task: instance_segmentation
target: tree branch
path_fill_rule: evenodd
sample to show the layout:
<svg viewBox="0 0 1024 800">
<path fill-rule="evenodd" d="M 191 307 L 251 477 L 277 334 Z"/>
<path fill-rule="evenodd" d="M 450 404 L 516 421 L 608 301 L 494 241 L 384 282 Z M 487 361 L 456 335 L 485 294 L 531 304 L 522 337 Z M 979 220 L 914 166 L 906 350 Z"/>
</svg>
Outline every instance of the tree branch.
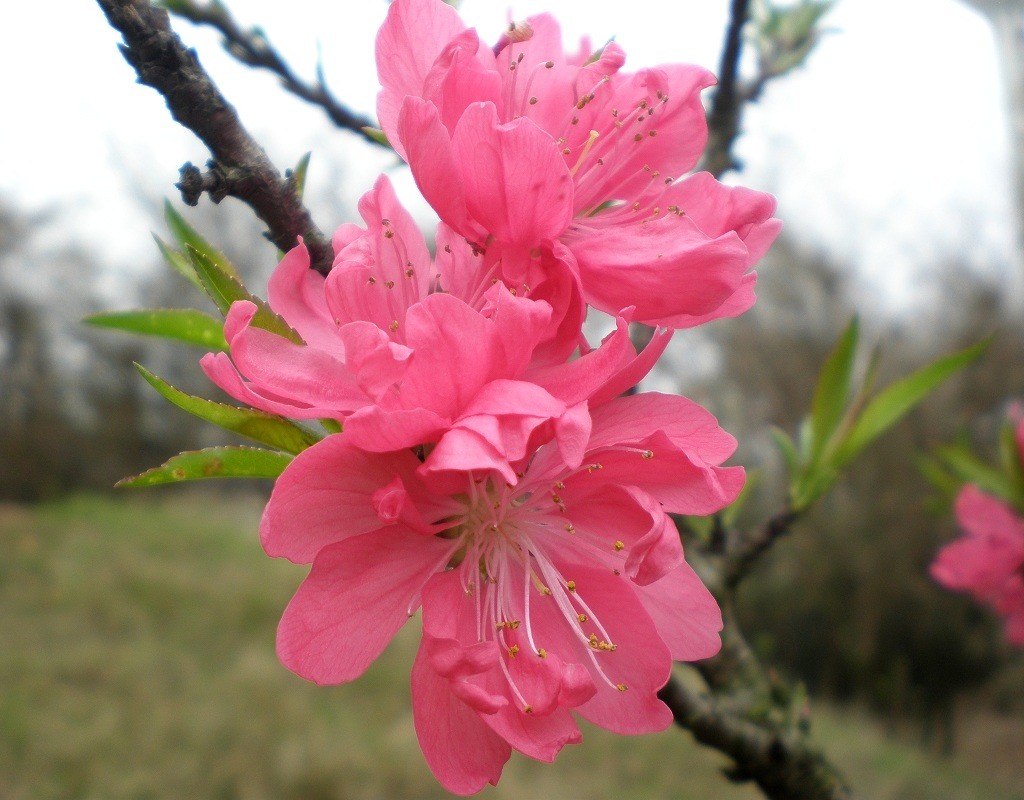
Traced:
<svg viewBox="0 0 1024 800">
<path fill-rule="evenodd" d="M 739 62 L 742 50 L 742 34 L 749 15 L 749 0 L 732 0 L 729 20 L 719 67 L 718 84 L 708 116 L 709 138 L 703 161 L 702 167 L 717 177 L 738 165 L 732 153 L 732 146 L 739 132 L 743 106 L 747 98 L 740 92 L 738 80 Z"/>
<path fill-rule="evenodd" d="M 310 251 L 313 267 L 326 275 L 334 258 L 330 242 L 317 227 L 299 198 L 292 182 L 282 177 L 263 149 L 244 128 L 235 111 L 200 65 L 194 52 L 186 48 L 171 28 L 167 12 L 154 7 L 146 0 L 97 0 L 110 24 L 122 34 L 124 41 L 120 51 L 137 73 L 139 81 L 154 88 L 163 95 L 174 119 L 192 131 L 209 149 L 213 159 L 210 174 L 203 176 L 189 164 L 183 168 L 182 182 L 183 198 L 194 205 L 203 191 L 213 190 L 214 201 L 230 194 L 248 204 L 269 229 L 269 238 L 281 250 L 291 249 L 301 235 Z"/>
<path fill-rule="evenodd" d="M 824 757 L 808 745 L 800 730 L 754 723 L 709 695 L 687 687 L 673 677 L 658 695 L 669 707 L 677 724 L 691 731 L 697 741 L 721 751 L 733 759 L 735 766 L 728 776 L 736 782 L 754 781 L 765 794 L 774 800 L 850 800 L 854 795 Z"/>
<path fill-rule="evenodd" d="M 354 112 L 339 102 L 327 86 L 322 72 L 318 69 L 316 83 L 305 82 L 297 77 L 260 29 L 254 28 L 247 31 L 240 26 L 224 5 L 219 2 L 198 3 L 193 0 L 174 0 L 164 3 L 172 13 L 195 24 L 212 26 L 222 34 L 226 51 L 240 62 L 251 67 L 266 69 L 278 76 L 286 90 L 300 98 L 323 109 L 335 126 L 353 132 L 374 145 L 387 147 L 379 138 L 368 133 L 366 129 L 377 127 L 372 119 Z"/>
</svg>

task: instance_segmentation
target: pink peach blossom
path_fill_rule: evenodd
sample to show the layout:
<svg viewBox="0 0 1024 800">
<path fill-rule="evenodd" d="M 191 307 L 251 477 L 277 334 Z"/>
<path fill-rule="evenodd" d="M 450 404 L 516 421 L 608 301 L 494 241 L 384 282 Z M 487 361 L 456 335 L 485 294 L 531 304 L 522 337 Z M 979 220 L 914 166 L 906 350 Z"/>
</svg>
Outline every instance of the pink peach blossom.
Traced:
<svg viewBox="0 0 1024 800">
<path fill-rule="evenodd" d="M 693 660 L 713 655 L 719 647 L 720 613 L 713 598 L 685 562 L 678 535 L 667 512 L 709 514 L 734 499 L 744 481 L 742 468 L 719 466 L 736 445 L 707 412 L 682 397 L 646 394 L 613 399 L 595 408 L 579 462 L 569 461 L 556 438 L 529 444 L 506 468 L 464 469 L 459 447 L 446 450 L 431 465 L 409 450 L 373 454 L 354 446 L 346 433 L 328 437 L 297 456 L 278 480 L 262 521 L 261 536 L 267 553 L 313 566 L 285 612 L 278 630 L 278 654 L 286 666 L 308 679 L 329 685 L 358 678 L 418 607 L 423 606 L 423 637 L 412 675 L 415 728 L 429 766 L 447 789 L 465 795 L 497 780 L 512 749 L 549 762 L 565 744 L 579 742 L 580 733 L 572 712 L 608 730 L 630 734 L 659 730 L 671 724 L 671 714 L 656 694 L 669 678 L 672 660 Z"/>
<path fill-rule="evenodd" d="M 726 187 L 704 173 L 674 182 L 695 165 L 708 137 L 700 91 L 713 83 L 713 77 L 701 67 L 673 64 L 629 74 L 620 71 L 626 56 L 613 41 L 599 53 L 563 54 L 559 25 L 546 14 L 506 33 L 492 50 L 441 0 L 395 0 L 377 37 L 377 62 L 382 85 L 377 112 L 390 141 L 410 165 L 422 193 L 451 228 L 507 268 L 535 248 L 557 241 L 564 246 L 553 265 L 577 275 L 588 303 L 610 313 L 634 305 L 636 320 L 682 328 L 745 311 L 753 302 L 754 275 L 749 271 L 779 232 L 773 197 L 738 187 Z"/>
<path fill-rule="evenodd" d="M 1024 647 L 1024 519 L 1005 503 L 980 491 L 977 487 L 968 484 L 958 495 L 955 508 L 958 521 L 965 534 L 941 549 L 931 567 L 933 579 L 949 589 L 968 592 L 978 600 L 991 606 L 1004 618 L 1007 637 L 1012 644 Z M 1018 432 L 1024 429 L 1023 423 Z"/>
<path fill-rule="evenodd" d="M 259 409 L 297 419 L 331 418 L 345 422 L 348 437 L 363 448 L 384 451 L 440 442 L 443 450 L 459 447 L 466 468 L 481 468 L 519 458 L 532 441 L 551 432 L 577 459 L 589 425 L 586 400 L 605 401 L 639 381 L 668 344 L 669 333 L 661 332 L 639 357 L 629 342 L 627 324 L 633 310 L 625 309 L 616 329 L 597 350 L 590 350 L 579 331 L 584 309 L 574 285 L 548 279 L 530 266 L 544 255 L 528 260 L 520 277 L 540 288 L 528 298 L 499 282 L 466 242 L 441 231 L 439 259 L 433 263 L 420 232 L 397 198 L 384 176 L 359 204 L 367 228 L 346 224 L 335 234 L 336 262 L 326 279 L 309 268 L 309 256 L 302 244 L 286 255 L 269 284 L 269 304 L 302 336 L 301 345 L 253 325 L 256 307 L 248 302 L 234 303 L 224 325 L 231 354 L 209 354 L 200 362 L 209 377 L 227 393 Z M 566 364 L 566 357 L 579 346 L 581 357 Z"/>
</svg>

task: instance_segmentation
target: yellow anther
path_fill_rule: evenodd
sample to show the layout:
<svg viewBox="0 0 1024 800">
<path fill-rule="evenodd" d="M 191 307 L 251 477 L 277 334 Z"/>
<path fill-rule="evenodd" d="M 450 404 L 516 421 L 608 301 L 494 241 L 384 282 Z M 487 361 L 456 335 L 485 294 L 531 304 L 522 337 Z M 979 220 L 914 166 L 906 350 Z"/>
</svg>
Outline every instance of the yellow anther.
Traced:
<svg viewBox="0 0 1024 800">
<path fill-rule="evenodd" d="M 566 582 L 566 587 L 569 592 L 575 592 L 576 588 L 575 582 L 571 580 Z"/>
<path fill-rule="evenodd" d="M 565 531 L 571 535 L 575 534 L 576 530 L 574 526 L 571 522 L 567 522 L 564 527 Z"/>
<path fill-rule="evenodd" d="M 541 658 L 546 658 L 547 656 L 547 652 L 544 648 L 539 648 L 537 651 L 537 655 Z"/>
<path fill-rule="evenodd" d="M 518 644 L 514 644 L 508 649 L 508 653 L 511 658 L 515 658 L 520 649 Z"/>
<path fill-rule="evenodd" d="M 587 622 L 589 618 L 586 614 L 580 613 L 577 617 L 578 620 L 581 624 Z"/>
<path fill-rule="evenodd" d="M 557 503 L 555 504 L 560 504 L 562 501 L 559 495 L 554 493 L 552 495 L 552 502 Z"/>
<path fill-rule="evenodd" d="M 399 328 L 399 323 L 397 320 L 393 320 L 389 325 L 389 329 L 393 332 L 397 332 Z"/>
<path fill-rule="evenodd" d="M 648 449 L 643 452 L 642 455 L 643 458 L 648 460 L 653 458 L 654 457 L 654 453 L 653 451 Z"/>
<path fill-rule="evenodd" d="M 588 641 L 591 647 L 597 648 L 598 644 L 598 639 L 597 634 L 593 633 L 588 637 Z"/>
<path fill-rule="evenodd" d="M 531 714 L 533 712 L 533 708 L 531 705 L 527 704 L 523 706 L 523 712 L 527 714 Z"/>
<path fill-rule="evenodd" d="M 625 546 L 621 540 L 616 540 L 614 543 L 614 548 L 617 553 L 623 550 Z"/>
<path fill-rule="evenodd" d="M 628 687 L 624 684 L 623 683 L 619 683 L 616 685 L 616 689 L 621 692 L 623 692 L 627 691 Z"/>
<path fill-rule="evenodd" d="M 540 593 L 545 596 L 550 596 L 551 594 L 551 590 L 546 586 L 541 586 L 540 589 Z"/>
</svg>

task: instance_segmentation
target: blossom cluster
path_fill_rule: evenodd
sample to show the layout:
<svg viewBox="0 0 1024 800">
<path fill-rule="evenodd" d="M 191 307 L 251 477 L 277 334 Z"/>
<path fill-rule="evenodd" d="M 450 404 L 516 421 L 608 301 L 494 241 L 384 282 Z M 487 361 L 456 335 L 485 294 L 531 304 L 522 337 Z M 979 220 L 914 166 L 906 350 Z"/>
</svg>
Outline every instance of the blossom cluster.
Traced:
<svg viewBox="0 0 1024 800">
<path fill-rule="evenodd" d="M 742 313 L 753 303 L 754 266 L 779 231 L 771 196 L 691 174 L 708 136 L 700 94 L 714 79 L 701 67 L 674 64 L 628 73 L 618 45 L 566 54 L 557 22 L 545 14 L 508 28 L 492 47 L 441 0 L 394 0 L 378 36 L 379 117 L 383 131 L 439 217 L 434 255 L 384 175 L 358 204 L 364 225 L 345 224 L 334 235 L 335 260 L 327 278 L 312 270 L 302 243 L 286 255 L 269 282 L 269 304 L 299 335 L 301 344 L 260 327 L 255 303 L 234 302 L 224 325 L 230 353 L 209 354 L 202 362 L 207 375 L 226 392 L 258 409 L 298 420 L 332 420 L 342 429 L 300 453 L 278 478 L 262 520 L 261 537 L 267 553 L 313 566 L 280 620 L 276 649 L 285 666 L 322 685 L 350 681 L 363 673 L 407 620 L 422 608 L 422 638 L 411 674 L 415 728 L 429 766 L 447 789 L 466 795 L 497 781 L 512 749 L 547 762 L 581 736 L 576 716 L 615 732 L 634 734 L 664 729 L 672 715 L 656 695 L 669 679 L 672 661 L 702 659 L 718 651 L 721 616 L 715 601 L 687 563 L 671 514 L 710 514 L 734 501 L 744 482 L 743 468 L 722 466 L 736 445 L 710 413 L 683 397 L 652 393 L 624 395 L 652 368 L 675 330 Z M 595 348 L 581 332 L 589 306 L 615 317 L 616 328 Z M 628 336 L 634 321 L 658 328 L 649 345 L 638 353 Z"/>
<path fill-rule="evenodd" d="M 956 518 L 965 534 L 942 548 L 931 566 L 932 577 L 946 588 L 968 592 L 980 602 L 990 606 L 1004 618 L 1006 637 L 1012 645 L 1024 646 L 1024 517 L 1008 503 L 984 492 L 974 485 L 966 485 L 958 494 L 955 505 Z M 1017 422 L 1015 433 L 1019 463 L 1024 466 L 1024 415 Z"/>
</svg>

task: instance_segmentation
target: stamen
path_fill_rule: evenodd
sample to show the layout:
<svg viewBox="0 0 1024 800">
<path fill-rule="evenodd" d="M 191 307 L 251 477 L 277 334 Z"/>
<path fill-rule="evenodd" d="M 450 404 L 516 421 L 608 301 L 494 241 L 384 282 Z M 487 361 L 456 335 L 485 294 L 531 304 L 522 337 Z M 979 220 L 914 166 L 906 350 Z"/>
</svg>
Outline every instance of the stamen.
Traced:
<svg viewBox="0 0 1024 800">
<path fill-rule="evenodd" d="M 578 159 L 575 165 L 571 168 L 570 173 L 573 178 L 576 174 L 598 139 L 600 134 L 595 130 L 591 130 Z"/>
</svg>

